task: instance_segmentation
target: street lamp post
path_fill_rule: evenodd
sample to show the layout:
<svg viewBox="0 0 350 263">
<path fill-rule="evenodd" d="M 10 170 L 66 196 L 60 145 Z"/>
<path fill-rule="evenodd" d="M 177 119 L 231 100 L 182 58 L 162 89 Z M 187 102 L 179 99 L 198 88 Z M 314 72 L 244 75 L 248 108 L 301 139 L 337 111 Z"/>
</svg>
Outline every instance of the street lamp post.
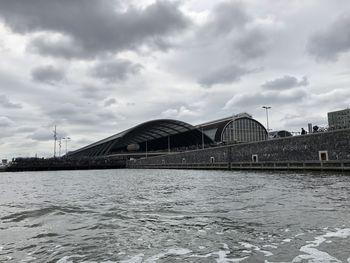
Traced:
<svg viewBox="0 0 350 263">
<path fill-rule="evenodd" d="M 57 135 L 56 125 L 55 124 L 53 133 L 54 141 L 54 159 L 56 156 L 56 149 Z"/>
<path fill-rule="evenodd" d="M 202 149 L 204 149 L 204 138 L 203 127 L 201 127 L 201 131 L 202 135 L 201 133 L 202 139 Z"/>
<path fill-rule="evenodd" d="M 269 106 L 262 106 L 262 109 L 263 107 L 266 111 L 266 115 L 267 125 L 267 132 L 269 132 L 270 131 L 269 126 L 268 111 L 268 110 L 272 108 Z"/>
<path fill-rule="evenodd" d="M 68 140 L 72 139 L 69 137 L 63 137 L 65 138 L 61 138 L 65 140 L 65 154 L 67 155 L 68 150 L 67 152 L 68 147 L 67 149 Z"/>
<path fill-rule="evenodd" d="M 61 149 L 62 139 L 64 138 L 60 138 L 58 139 L 59 145 L 59 157 L 61 157 Z"/>
</svg>

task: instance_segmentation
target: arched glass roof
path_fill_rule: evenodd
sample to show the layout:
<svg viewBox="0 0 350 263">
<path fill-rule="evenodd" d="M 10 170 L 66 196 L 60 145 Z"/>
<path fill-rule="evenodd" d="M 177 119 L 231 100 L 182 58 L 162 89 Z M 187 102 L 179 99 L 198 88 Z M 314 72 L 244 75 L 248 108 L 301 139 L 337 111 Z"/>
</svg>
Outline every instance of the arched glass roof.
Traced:
<svg viewBox="0 0 350 263">
<path fill-rule="evenodd" d="M 68 154 L 71 156 L 82 156 L 86 154 L 90 156 L 93 155 L 108 155 L 108 153 L 112 148 L 117 149 L 125 147 L 131 144 L 139 144 L 148 141 L 152 141 L 166 137 L 185 133 L 187 135 L 181 137 L 184 146 L 194 144 L 194 142 L 202 142 L 202 134 L 200 130 L 189 124 L 181 121 L 169 119 L 160 119 L 146 122 L 138 125 L 132 128 L 82 148 Z M 213 141 L 203 133 L 203 137 L 206 143 L 212 143 Z"/>
</svg>

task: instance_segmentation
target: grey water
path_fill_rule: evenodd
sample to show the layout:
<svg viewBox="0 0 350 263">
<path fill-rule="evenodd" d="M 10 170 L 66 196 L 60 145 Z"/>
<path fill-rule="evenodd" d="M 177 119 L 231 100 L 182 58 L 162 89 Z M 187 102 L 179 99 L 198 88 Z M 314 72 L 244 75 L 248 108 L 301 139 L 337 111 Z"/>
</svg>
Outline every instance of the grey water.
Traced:
<svg viewBox="0 0 350 263">
<path fill-rule="evenodd" d="M 248 172 L 228 171 L 137 170 L 110 170 L 0 173 L 0 262 L 55 262 L 62 263 L 85 262 L 121 262 L 126 263 L 149 262 L 350 262 L 350 176 L 333 173 Z"/>
</svg>

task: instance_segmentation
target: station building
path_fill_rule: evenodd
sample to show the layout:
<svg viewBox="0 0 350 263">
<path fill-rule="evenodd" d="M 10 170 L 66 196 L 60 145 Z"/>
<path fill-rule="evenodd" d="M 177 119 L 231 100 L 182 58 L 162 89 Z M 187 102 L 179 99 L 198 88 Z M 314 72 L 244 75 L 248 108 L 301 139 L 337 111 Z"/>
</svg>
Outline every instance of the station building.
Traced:
<svg viewBox="0 0 350 263">
<path fill-rule="evenodd" d="M 263 125 L 254 119 L 253 119 L 251 115 L 247 113 L 242 113 L 235 115 L 195 126 L 202 131 L 208 136 L 215 142 L 224 144 L 235 143 L 240 143 L 260 141 L 267 139 L 267 131 Z"/>
<path fill-rule="evenodd" d="M 143 123 L 124 131 L 69 153 L 66 155 L 72 157 L 90 157 L 120 155 L 125 155 L 129 154 L 133 156 L 139 155 L 157 155 L 169 152 L 176 152 L 192 150 L 215 146 L 225 144 L 251 142 L 267 140 L 268 135 L 267 131 L 263 125 L 252 118 L 252 116 L 246 113 L 236 115 L 194 126 L 190 124 L 177 120 L 167 119 L 154 120 Z"/>
</svg>

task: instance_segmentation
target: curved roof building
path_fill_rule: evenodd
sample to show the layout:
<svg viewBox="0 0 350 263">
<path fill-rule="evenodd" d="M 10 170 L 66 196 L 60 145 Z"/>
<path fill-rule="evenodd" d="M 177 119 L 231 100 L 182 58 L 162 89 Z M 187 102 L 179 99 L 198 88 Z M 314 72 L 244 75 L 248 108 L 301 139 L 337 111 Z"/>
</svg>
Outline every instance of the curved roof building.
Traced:
<svg viewBox="0 0 350 263">
<path fill-rule="evenodd" d="M 217 143 L 236 143 L 253 142 L 258 141 L 267 140 L 268 136 L 268 132 L 262 124 L 256 120 L 252 118 L 252 116 L 246 113 L 242 113 L 233 116 L 202 124 L 195 126 L 200 129 L 214 141 Z"/>
<path fill-rule="evenodd" d="M 83 156 L 95 157 L 96 156 L 105 156 L 135 151 L 144 152 L 170 151 L 170 149 L 183 150 L 199 147 L 203 144 L 210 144 L 214 141 L 204 134 L 197 128 L 187 123 L 180 121 L 168 119 L 161 119 L 159 120 L 154 120 L 143 123 L 127 130 L 104 139 L 72 152 L 68 153 L 68 156 L 76 157 Z"/>
</svg>

